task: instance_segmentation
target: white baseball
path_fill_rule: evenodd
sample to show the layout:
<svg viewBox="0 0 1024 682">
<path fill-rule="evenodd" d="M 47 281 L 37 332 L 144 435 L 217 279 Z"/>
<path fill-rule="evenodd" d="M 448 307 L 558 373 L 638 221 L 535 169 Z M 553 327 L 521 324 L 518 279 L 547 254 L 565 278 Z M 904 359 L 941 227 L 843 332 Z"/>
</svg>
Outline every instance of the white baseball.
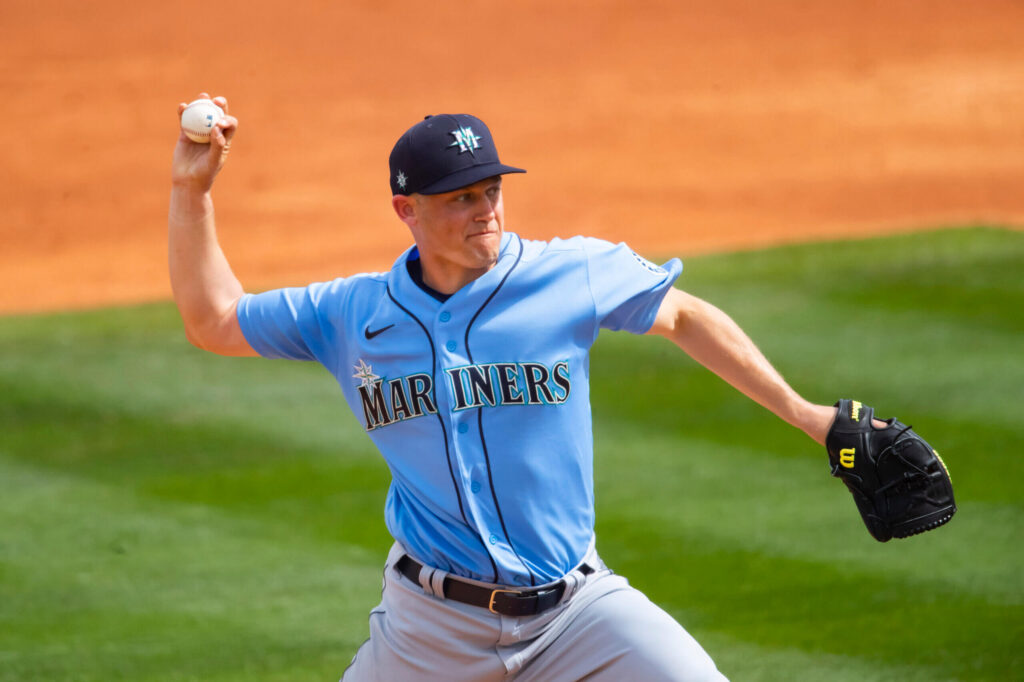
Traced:
<svg viewBox="0 0 1024 682">
<path fill-rule="evenodd" d="M 197 99 L 188 104 L 181 116 L 181 127 L 186 136 L 192 141 L 203 144 L 208 144 L 213 126 L 225 115 L 223 110 L 210 99 Z"/>
</svg>

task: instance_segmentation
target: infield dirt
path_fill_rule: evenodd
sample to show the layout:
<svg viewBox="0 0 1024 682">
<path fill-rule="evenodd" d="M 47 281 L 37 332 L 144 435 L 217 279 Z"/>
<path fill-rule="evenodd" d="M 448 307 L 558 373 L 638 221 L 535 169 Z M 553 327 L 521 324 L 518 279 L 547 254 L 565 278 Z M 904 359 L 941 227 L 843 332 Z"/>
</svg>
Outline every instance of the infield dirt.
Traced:
<svg viewBox="0 0 1024 682">
<path fill-rule="evenodd" d="M 230 162 L 215 190 L 221 241 L 239 276 L 250 290 L 388 268 L 410 236 L 390 213 L 386 160 L 396 136 L 425 113 L 474 112 L 491 125 L 504 161 L 530 170 L 506 183 L 507 228 L 536 239 L 583 233 L 629 243 L 647 255 L 689 255 L 703 251 L 975 222 L 1024 225 L 1024 4 L 1007 0 L 964 2 L 834 0 L 830 2 L 608 2 L 387 2 L 110 2 L 66 3 L 53 0 L 9 0 L 0 7 L 0 95 L 5 123 L 0 129 L 0 314 L 169 298 L 165 240 L 169 163 L 177 133 L 176 105 L 203 90 L 227 96 L 241 124 Z"/>
</svg>

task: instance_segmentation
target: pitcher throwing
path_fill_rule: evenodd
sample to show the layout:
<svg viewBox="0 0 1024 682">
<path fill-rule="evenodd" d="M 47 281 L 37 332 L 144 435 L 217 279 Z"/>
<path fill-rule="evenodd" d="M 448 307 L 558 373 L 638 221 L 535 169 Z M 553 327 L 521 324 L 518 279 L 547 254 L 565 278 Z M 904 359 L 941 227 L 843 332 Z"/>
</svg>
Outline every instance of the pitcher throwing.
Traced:
<svg viewBox="0 0 1024 682">
<path fill-rule="evenodd" d="M 304 287 L 245 294 L 217 243 L 210 191 L 238 126 L 223 97 L 214 100 L 228 114 L 214 126 L 209 146 L 180 137 L 175 152 L 169 224 L 170 275 L 188 338 L 201 348 L 224 355 L 253 355 L 319 362 L 336 377 L 348 404 L 393 473 L 386 501 L 386 524 L 395 541 L 385 565 L 382 603 L 370 613 L 370 634 L 345 672 L 343 680 L 537 680 L 725 680 L 701 646 L 674 619 L 604 565 L 595 545 L 589 352 L 601 328 L 664 336 L 732 385 L 824 445 L 837 409 L 810 403 L 793 391 L 740 329 L 723 311 L 672 286 L 683 269 L 678 258 L 657 266 L 625 246 L 585 237 L 531 242 L 505 229 L 503 176 L 525 171 L 502 163 L 489 130 L 479 118 L 464 114 L 432 115 L 404 132 L 393 147 L 389 162 L 391 205 L 415 241 L 386 273 L 353 275 Z"/>
</svg>

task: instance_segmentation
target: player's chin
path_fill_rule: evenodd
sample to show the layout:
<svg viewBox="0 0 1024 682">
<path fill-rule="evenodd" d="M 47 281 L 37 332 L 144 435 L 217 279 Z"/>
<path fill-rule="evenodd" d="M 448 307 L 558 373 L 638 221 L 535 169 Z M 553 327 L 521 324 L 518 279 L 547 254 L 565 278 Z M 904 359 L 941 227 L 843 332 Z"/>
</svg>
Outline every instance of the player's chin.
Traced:
<svg viewBox="0 0 1024 682">
<path fill-rule="evenodd" d="M 500 250 L 500 234 L 473 235 L 467 239 L 467 255 L 470 261 L 478 268 L 488 268 L 492 266 L 497 262 Z"/>
</svg>

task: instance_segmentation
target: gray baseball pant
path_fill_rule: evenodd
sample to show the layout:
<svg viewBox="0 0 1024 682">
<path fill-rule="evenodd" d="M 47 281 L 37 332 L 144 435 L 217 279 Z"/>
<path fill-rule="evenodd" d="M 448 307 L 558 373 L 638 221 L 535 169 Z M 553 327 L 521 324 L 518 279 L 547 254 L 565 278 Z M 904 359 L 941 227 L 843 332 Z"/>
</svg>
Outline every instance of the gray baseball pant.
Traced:
<svg viewBox="0 0 1024 682">
<path fill-rule="evenodd" d="M 396 542 L 385 564 L 382 602 L 370 612 L 370 638 L 360 647 L 341 681 L 346 682 L 464 681 L 569 682 L 584 680 L 599 682 L 720 681 L 726 680 L 700 645 L 682 626 L 624 579 L 608 570 L 592 547 L 584 561 L 597 571 L 586 576 L 577 569 L 565 576 L 567 587 L 559 605 L 535 616 L 515 617 L 494 614 L 486 609 L 442 598 L 440 590 L 447 573 L 424 566 L 417 585 L 391 567 L 406 551 Z"/>
</svg>

